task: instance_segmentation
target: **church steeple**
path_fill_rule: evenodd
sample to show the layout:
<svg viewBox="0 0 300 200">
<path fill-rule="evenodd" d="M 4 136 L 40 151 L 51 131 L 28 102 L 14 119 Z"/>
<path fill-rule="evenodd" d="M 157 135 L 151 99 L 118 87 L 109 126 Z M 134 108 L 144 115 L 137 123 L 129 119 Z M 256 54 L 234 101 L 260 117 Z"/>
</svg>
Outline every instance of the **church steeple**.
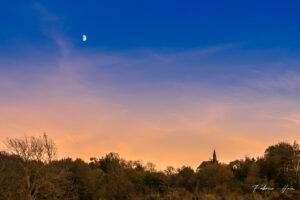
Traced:
<svg viewBox="0 0 300 200">
<path fill-rule="evenodd" d="M 198 166 L 197 171 L 197 172 L 207 165 L 208 164 L 217 164 L 218 166 L 219 163 L 217 159 L 216 152 L 214 148 L 213 154 L 213 158 L 211 161 L 211 159 L 208 161 L 204 161 Z"/>
<path fill-rule="evenodd" d="M 213 157 L 213 163 L 217 163 L 217 159 L 215 150 L 214 148 Z"/>
</svg>

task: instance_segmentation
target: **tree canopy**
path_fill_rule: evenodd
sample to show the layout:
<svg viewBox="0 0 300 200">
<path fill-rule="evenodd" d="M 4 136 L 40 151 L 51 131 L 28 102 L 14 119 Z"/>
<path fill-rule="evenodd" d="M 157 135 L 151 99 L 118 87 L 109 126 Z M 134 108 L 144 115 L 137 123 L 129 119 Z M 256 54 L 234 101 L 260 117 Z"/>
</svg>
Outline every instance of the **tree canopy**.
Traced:
<svg viewBox="0 0 300 200">
<path fill-rule="evenodd" d="M 121 157 L 116 153 L 109 153 L 99 158 L 94 157 L 88 162 L 81 159 L 74 159 L 69 158 L 57 159 L 57 149 L 53 140 L 49 138 L 46 133 L 38 137 L 8 138 L 5 142 L 8 150 L 0 152 L 0 199 L 20 200 L 56 200 L 101 200 L 150 200 L 154 199 L 169 200 L 176 200 L 235 199 L 294 199 L 299 195 L 300 183 L 300 176 L 299 172 L 300 158 L 299 146 L 296 141 L 292 144 L 283 142 L 267 147 L 263 156 L 256 158 L 246 157 L 242 159 L 233 161 L 228 164 L 222 163 L 210 163 L 197 171 L 188 166 L 183 166 L 177 169 L 171 166 L 162 171 L 157 170 L 152 162 L 144 164 L 140 161 L 129 161 Z M 253 185 L 265 185 L 276 189 L 273 191 L 264 191 L 258 190 L 253 192 Z M 289 188 L 283 192 L 277 189 L 285 187 Z"/>
</svg>

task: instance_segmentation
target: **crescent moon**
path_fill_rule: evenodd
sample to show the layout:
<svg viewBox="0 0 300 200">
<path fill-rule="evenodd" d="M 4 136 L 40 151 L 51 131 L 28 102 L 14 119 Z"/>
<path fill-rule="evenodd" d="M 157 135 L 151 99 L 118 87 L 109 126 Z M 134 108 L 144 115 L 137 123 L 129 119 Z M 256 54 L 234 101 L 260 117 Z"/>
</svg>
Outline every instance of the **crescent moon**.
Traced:
<svg viewBox="0 0 300 200">
<path fill-rule="evenodd" d="M 86 41 L 87 40 L 87 36 L 85 35 L 82 36 L 82 41 Z"/>
</svg>

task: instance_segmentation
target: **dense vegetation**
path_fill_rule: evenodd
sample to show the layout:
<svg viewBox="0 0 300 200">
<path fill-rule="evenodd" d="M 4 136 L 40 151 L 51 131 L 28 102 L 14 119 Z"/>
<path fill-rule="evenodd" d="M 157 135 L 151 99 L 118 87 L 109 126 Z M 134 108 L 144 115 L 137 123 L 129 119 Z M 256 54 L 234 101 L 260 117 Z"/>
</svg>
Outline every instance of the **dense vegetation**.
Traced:
<svg viewBox="0 0 300 200">
<path fill-rule="evenodd" d="M 258 158 L 246 158 L 234 161 L 228 164 L 212 163 L 207 165 L 196 172 L 190 167 L 186 166 L 176 169 L 168 166 L 164 171 L 157 171 L 152 163 L 143 164 L 139 161 L 127 161 L 121 158 L 115 153 L 110 153 L 101 158 L 91 158 L 88 163 L 80 159 L 73 160 L 69 158 L 56 161 L 56 150 L 54 142 L 45 135 L 38 137 L 25 137 L 21 139 L 8 138 L 6 142 L 7 150 L 0 153 L 0 200 L 54 200 L 58 199 L 63 200 L 125 200 L 129 199 L 136 200 L 185 200 L 252 199 L 298 199 L 300 184 L 300 153 L 298 144 L 279 143 L 267 148 L 264 155 Z M 275 191 L 259 190 L 253 191 L 253 186 L 258 184 L 260 188 L 264 185 L 275 188 Z M 283 188 L 288 185 L 288 189 L 284 192 L 277 188 Z M 296 189 L 291 192 L 291 188 Z"/>
</svg>

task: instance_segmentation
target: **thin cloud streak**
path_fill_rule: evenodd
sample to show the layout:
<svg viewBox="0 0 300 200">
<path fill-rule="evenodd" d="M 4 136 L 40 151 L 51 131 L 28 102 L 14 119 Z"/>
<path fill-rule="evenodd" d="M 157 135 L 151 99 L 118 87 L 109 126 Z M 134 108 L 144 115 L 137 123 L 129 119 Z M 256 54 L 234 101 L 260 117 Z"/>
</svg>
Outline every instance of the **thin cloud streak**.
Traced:
<svg viewBox="0 0 300 200">
<path fill-rule="evenodd" d="M 1 93 L 6 95 L 0 101 L 1 140 L 8 135 L 15 136 L 26 134 L 39 134 L 46 131 L 58 142 L 61 157 L 69 156 L 87 159 L 92 156 L 101 156 L 111 151 L 119 152 L 124 157 L 155 162 L 161 167 L 168 165 L 179 166 L 185 164 L 195 167 L 202 160 L 208 159 L 214 146 L 218 151 L 220 160 L 224 162 L 239 158 L 247 153 L 254 156 L 260 156 L 266 146 L 279 141 L 283 138 L 289 140 L 300 139 L 297 133 L 300 128 L 297 124 L 293 124 L 288 116 L 292 116 L 299 113 L 299 99 L 288 97 L 275 92 L 274 96 L 260 94 L 255 85 L 257 81 L 268 83 L 269 79 L 259 79 L 246 80 L 241 77 L 239 81 L 245 84 L 219 84 L 222 80 L 214 81 L 223 74 L 209 74 L 210 79 L 194 79 L 194 81 L 185 81 L 181 76 L 171 71 L 168 80 L 164 75 L 153 80 L 147 79 L 149 72 L 155 74 L 158 68 L 168 69 L 185 65 L 189 68 L 189 60 L 184 60 L 177 55 L 171 56 L 173 65 L 167 65 L 159 59 L 155 59 L 151 54 L 137 58 L 127 53 L 119 53 L 84 52 L 72 50 L 69 55 L 59 57 L 47 67 L 47 73 L 31 74 L 26 76 L 32 77 L 32 83 L 28 84 L 19 78 L 20 74 L 10 74 L 1 86 Z M 271 87 L 264 87 L 263 91 L 269 91 Z M 13 64 L 10 69 L 18 69 Z M 218 69 L 215 63 L 208 66 L 214 66 Z M 197 77 L 198 73 L 190 76 Z M 33 70 L 39 67 L 32 66 Z M 30 67 L 30 62 L 25 64 Z"/>
</svg>

